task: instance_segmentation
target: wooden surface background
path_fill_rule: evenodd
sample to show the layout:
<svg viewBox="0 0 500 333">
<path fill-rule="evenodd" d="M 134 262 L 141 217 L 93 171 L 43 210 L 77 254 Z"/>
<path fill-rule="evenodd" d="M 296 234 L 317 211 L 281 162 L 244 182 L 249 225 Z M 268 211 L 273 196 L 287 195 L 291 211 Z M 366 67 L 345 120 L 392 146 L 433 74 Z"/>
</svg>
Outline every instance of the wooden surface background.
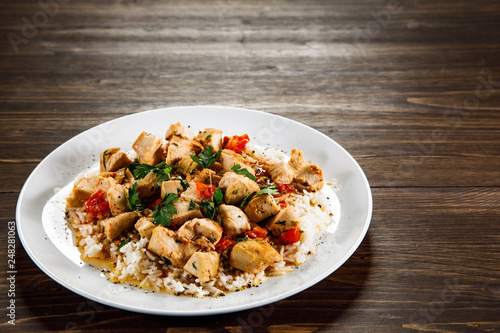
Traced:
<svg viewBox="0 0 500 333">
<path fill-rule="evenodd" d="M 36 0 L 0 1 L 0 9 L 0 301 L 0 331 L 36 332 L 72 330 L 98 332 L 152 331 L 191 332 L 500 332 L 500 1 L 475 1 L 387 0 L 235 1 L 231 0 L 157 1 L 43 0 L 45 11 Z M 15 220 L 16 201 L 23 183 L 39 162 L 60 144 L 88 128 L 123 115 L 163 107 L 207 104 L 252 108 L 294 119 L 321 131 L 345 147 L 363 167 L 372 187 L 374 202 L 373 221 L 363 244 L 341 268 L 318 284 L 297 295 L 262 308 L 224 315 L 192 318 L 161 317 L 128 312 L 95 303 L 77 295 L 54 282 L 34 264 L 16 239 L 16 326 L 8 324 L 7 223 Z"/>
</svg>

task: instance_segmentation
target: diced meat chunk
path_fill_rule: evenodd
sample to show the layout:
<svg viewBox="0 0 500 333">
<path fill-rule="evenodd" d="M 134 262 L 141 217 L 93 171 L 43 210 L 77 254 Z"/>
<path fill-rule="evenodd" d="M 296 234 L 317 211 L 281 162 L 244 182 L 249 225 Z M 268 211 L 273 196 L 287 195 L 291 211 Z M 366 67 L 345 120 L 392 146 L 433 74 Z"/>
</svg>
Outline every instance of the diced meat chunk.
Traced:
<svg viewBox="0 0 500 333">
<path fill-rule="evenodd" d="M 275 237 L 279 237 L 282 233 L 289 230 L 293 228 L 300 228 L 300 221 L 298 216 L 295 210 L 291 205 L 283 209 L 268 222 L 266 226 Z"/>
<path fill-rule="evenodd" d="M 213 147 L 213 152 L 215 152 L 219 151 L 222 147 L 223 138 L 222 131 L 218 129 L 208 128 L 207 128 L 202 131 L 200 131 L 196 137 L 197 142 L 198 141 L 205 147 L 209 146 L 209 145 Z"/>
<path fill-rule="evenodd" d="M 281 255 L 270 245 L 266 241 L 248 240 L 246 241 L 242 241 L 236 244 L 232 249 L 230 255 L 230 265 L 240 270 L 250 273 L 257 273 L 263 271 L 271 264 L 282 261 Z"/>
<path fill-rule="evenodd" d="M 185 223 L 178 229 L 177 234 L 180 238 L 194 240 L 199 237 L 204 236 L 214 244 L 216 244 L 220 239 L 222 237 L 223 229 L 220 225 L 212 220 L 205 218 L 196 218 Z"/>
<path fill-rule="evenodd" d="M 161 195 L 162 199 L 166 194 L 172 193 L 178 195 L 182 190 L 183 192 L 183 187 L 181 181 L 179 180 L 170 180 L 168 181 L 163 181 L 161 185 Z"/>
<path fill-rule="evenodd" d="M 223 190 L 225 189 L 224 198 L 224 202 L 228 204 L 236 204 L 240 202 L 249 194 L 260 191 L 259 185 L 254 181 L 244 175 L 240 175 L 233 172 L 226 172 L 223 176 L 219 183 L 219 187 Z"/>
<path fill-rule="evenodd" d="M 224 234 L 233 237 L 233 238 L 251 229 L 250 224 L 248 218 L 244 212 L 239 208 L 235 206 L 231 205 L 222 204 L 218 206 L 219 219 L 221 224 L 224 230 Z"/>
<path fill-rule="evenodd" d="M 115 184 L 111 186 L 107 192 L 107 197 L 112 215 L 117 215 L 129 211 L 127 195 L 128 192 L 125 186 L 119 184 Z"/>
<path fill-rule="evenodd" d="M 201 169 L 201 166 L 195 162 L 194 162 L 190 156 L 186 156 L 182 158 L 177 162 L 177 166 L 179 166 L 180 172 L 186 176 L 193 174 L 197 169 Z"/>
<path fill-rule="evenodd" d="M 158 225 L 153 231 L 148 246 L 148 250 L 167 260 L 168 263 L 178 267 L 183 267 L 192 255 L 199 250 L 199 246 L 188 240 L 180 240 L 173 231 Z"/>
<path fill-rule="evenodd" d="M 220 182 L 221 178 L 220 176 L 216 175 L 216 172 L 210 169 L 204 169 L 202 170 L 193 174 L 193 175 L 187 177 L 186 179 L 189 181 L 193 180 L 195 181 L 197 180 L 205 184 L 208 184 L 218 186 L 219 182 Z"/>
<path fill-rule="evenodd" d="M 195 252 L 190 258 L 184 267 L 184 270 L 191 274 L 195 276 L 203 283 L 208 281 L 212 278 L 216 276 L 219 266 L 219 254 L 213 250 L 209 252 Z"/>
<path fill-rule="evenodd" d="M 195 209 L 189 210 L 190 201 L 181 198 L 173 203 L 173 204 L 177 211 L 177 213 L 172 216 L 170 222 L 172 226 L 179 226 L 191 219 L 195 218 L 199 218 L 204 217 L 198 205 L 195 205 Z"/>
<path fill-rule="evenodd" d="M 70 197 L 67 198 L 67 203 L 69 207 L 80 207 L 85 201 L 89 199 L 92 194 L 96 192 L 99 179 L 98 177 L 92 177 L 90 178 L 85 178 L 80 181 L 76 183 Z"/>
<path fill-rule="evenodd" d="M 291 152 L 291 159 L 286 163 L 278 163 L 270 165 L 268 171 L 271 176 L 271 179 L 276 183 L 283 183 L 288 184 L 292 182 L 294 178 L 297 174 L 299 170 L 307 165 L 302 152 L 300 149 L 294 148 Z"/>
<path fill-rule="evenodd" d="M 156 165 L 161 161 L 163 152 L 162 145 L 163 143 L 161 139 L 152 134 L 146 132 L 142 132 L 135 142 L 132 147 L 136 152 L 140 163 L 143 163 L 151 165 Z"/>
<path fill-rule="evenodd" d="M 184 157 L 190 157 L 190 155 L 196 155 L 204 148 L 201 144 L 193 140 L 183 139 L 177 136 L 173 136 L 168 146 L 166 160 L 167 165 L 174 165 Z"/>
<path fill-rule="evenodd" d="M 221 153 L 220 159 L 221 161 L 222 169 L 227 172 L 231 170 L 234 166 L 239 165 L 241 169 L 246 169 L 253 175 L 255 175 L 255 171 L 251 166 L 247 165 L 241 155 L 231 150 L 227 149 L 223 149 Z"/>
<path fill-rule="evenodd" d="M 251 199 L 245 207 L 244 211 L 252 222 L 259 222 L 266 218 L 267 218 L 276 214 L 279 212 L 280 208 L 276 203 L 273 197 L 269 194 L 261 194 Z"/>
<path fill-rule="evenodd" d="M 150 239 L 152 235 L 153 230 L 157 227 L 153 222 L 153 218 L 149 217 L 142 217 L 136 222 L 134 226 L 135 228 L 139 233 L 142 238 L 145 238 Z"/>
<path fill-rule="evenodd" d="M 175 124 L 170 125 L 166 132 L 165 137 L 166 140 L 169 140 L 174 136 L 190 140 L 194 139 L 195 136 L 193 132 L 188 129 L 178 122 Z"/>
<path fill-rule="evenodd" d="M 189 182 L 188 183 L 188 187 L 185 191 L 181 193 L 180 198 L 181 198 L 188 201 L 193 201 L 198 204 L 202 202 L 203 199 L 199 196 L 197 191 L 196 188 L 196 183 L 195 181 L 191 181 Z"/>
<path fill-rule="evenodd" d="M 276 183 L 281 183 L 288 184 L 292 182 L 295 175 L 295 173 L 293 169 L 286 163 L 277 163 L 269 166 L 268 171 L 271 176 L 272 181 Z"/>
<path fill-rule="evenodd" d="M 100 172 L 112 172 L 128 166 L 132 162 L 125 153 L 119 151 L 119 148 L 111 148 L 106 150 L 100 154 Z"/>
<path fill-rule="evenodd" d="M 299 171 L 293 180 L 293 183 L 296 188 L 300 190 L 305 191 L 313 192 L 321 190 L 323 188 L 324 184 L 322 169 L 316 165 L 307 165 L 299 170 Z"/>
<path fill-rule="evenodd" d="M 138 180 L 137 191 L 138 194 L 141 199 L 149 198 L 153 196 L 158 193 L 159 190 L 159 186 L 157 182 L 158 177 L 157 177 L 155 172 L 149 172 L 145 177 Z"/>
<path fill-rule="evenodd" d="M 108 239 L 112 240 L 118 237 L 124 231 L 133 227 L 138 218 L 138 214 L 135 210 L 131 212 L 128 212 L 109 218 L 104 221 L 105 229 L 105 233 Z"/>
<path fill-rule="evenodd" d="M 291 158 L 288 162 L 288 164 L 293 171 L 298 172 L 299 170 L 307 165 L 307 163 L 304 158 L 303 155 L 302 151 L 300 149 L 294 148 L 291 152 Z"/>
<path fill-rule="evenodd" d="M 98 177 L 97 175 L 98 182 L 96 188 L 96 190 L 102 190 L 106 192 L 112 187 L 118 183 L 111 177 L 102 177 L 100 174 Z"/>
</svg>

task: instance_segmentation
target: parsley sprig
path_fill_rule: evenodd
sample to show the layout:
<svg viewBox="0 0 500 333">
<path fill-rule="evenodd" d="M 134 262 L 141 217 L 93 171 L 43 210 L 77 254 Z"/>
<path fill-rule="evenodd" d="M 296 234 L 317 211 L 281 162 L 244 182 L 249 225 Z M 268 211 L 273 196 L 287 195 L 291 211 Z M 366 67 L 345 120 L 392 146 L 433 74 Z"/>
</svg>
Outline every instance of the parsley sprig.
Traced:
<svg viewBox="0 0 500 333">
<path fill-rule="evenodd" d="M 210 219 L 214 219 L 215 213 L 216 212 L 215 208 L 222 202 L 223 198 L 223 194 L 221 190 L 217 189 L 214 193 L 212 199 L 213 197 L 213 201 L 203 201 L 199 204 L 200 208 L 201 208 L 205 209 L 206 215 L 206 217 Z"/>
<path fill-rule="evenodd" d="M 179 167 L 177 166 L 167 165 L 165 161 L 163 161 L 154 166 L 147 164 L 143 163 L 143 164 L 139 163 L 136 158 L 128 167 L 131 172 L 136 180 L 141 179 L 147 176 L 150 172 L 154 172 L 158 177 L 157 182 L 159 186 L 164 181 L 168 181 L 170 178 L 170 173 L 174 167 Z"/>
<path fill-rule="evenodd" d="M 250 200 L 256 196 L 263 194 L 277 195 L 280 194 L 280 193 L 275 184 L 274 184 L 267 186 L 260 190 L 260 191 L 252 193 L 249 193 L 242 202 L 240 206 L 242 208 L 246 206 Z"/>
<path fill-rule="evenodd" d="M 237 174 L 243 175 L 249 178 L 254 181 L 256 181 L 256 177 L 252 174 L 245 168 L 243 168 L 238 164 L 237 164 L 230 169 Z"/>
<path fill-rule="evenodd" d="M 221 154 L 221 150 L 220 150 L 216 153 L 212 154 L 213 148 L 211 145 L 208 145 L 198 156 L 190 155 L 191 159 L 198 164 L 204 168 L 210 168 L 219 158 Z"/>
<path fill-rule="evenodd" d="M 157 205 L 152 215 L 154 225 L 169 226 L 173 215 L 177 214 L 177 211 L 173 203 L 179 199 L 177 195 L 173 193 L 168 193 L 170 194 L 165 195 L 161 202 Z"/>
<path fill-rule="evenodd" d="M 127 195 L 129 209 L 133 210 L 137 210 L 139 211 L 145 209 L 146 207 L 141 201 L 137 192 L 138 183 L 136 181 L 131 188 L 129 188 Z"/>
</svg>

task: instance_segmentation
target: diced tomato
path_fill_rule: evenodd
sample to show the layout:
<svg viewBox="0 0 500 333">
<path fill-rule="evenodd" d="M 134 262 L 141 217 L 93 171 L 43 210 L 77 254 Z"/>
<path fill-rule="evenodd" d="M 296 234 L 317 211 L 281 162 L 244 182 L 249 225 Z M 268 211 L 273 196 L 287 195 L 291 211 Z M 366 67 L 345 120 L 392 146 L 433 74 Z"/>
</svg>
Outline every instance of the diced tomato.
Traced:
<svg viewBox="0 0 500 333">
<path fill-rule="evenodd" d="M 154 210 L 156 210 L 157 206 L 161 204 L 162 203 L 162 199 L 160 199 L 162 198 L 158 199 L 153 203 L 152 208 Z"/>
<path fill-rule="evenodd" d="M 225 148 L 228 149 L 235 151 L 236 153 L 240 153 L 244 150 L 245 150 L 246 145 L 250 140 L 248 135 L 246 134 L 239 136 L 235 135 L 229 138 L 230 137 L 224 137 Z"/>
<path fill-rule="evenodd" d="M 277 187 L 280 193 L 282 194 L 297 193 L 294 187 L 288 184 L 280 183 L 282 184 L 277 184 Z"/>
<path fill-rule="evenodd" d="M 106 192 L 100 189 L 91 196 L 85 203 L 85 207 L 87 211 L 93 218 L 102 219 L 108 217 L 110 214 L 109 205 L 108 201 L 106 201 L 104 197 Z"/>
<path fill-rule="evenodd" d="M 298 228 L 293 228 L 289 230 L 284 232 L 279 236 L 278 240 L 281 244 L 286 245 L 295 243 L 299 241 L 300 239 L 301 234 L 301 230 Z"/>
<path fill-rule="evenodd" d="M 268 234 L 268 229 L 266 228 L 261 227 L 255 223 L 251 222 L 251 230 L 245 232 L 245 235 L 249 237 L 250 238 L 265 238 Z"/>
<path fill-rule="evenodd" d="M 278 204 L 281 208 L 286 208 L 287 206 L 287 204 L 285 200 L 281 200 L 283 201 L 279 201 Z"/>
<path fill-rule="evenodd" d="M 225 252 L 227 250 L 232 248 L 236 243 L 230 236 L 225 236 L 221 238 L 215 247 L 216 252 L 221 253 Z"/>
<path fill-rule="evenodd" d="M 198 180 L 196 182 L 196 189 L 198 196 L 202 199 L 208 199 L 212 197 L 217 188 L 213 185 L 205 184 Z"/>
</svg>

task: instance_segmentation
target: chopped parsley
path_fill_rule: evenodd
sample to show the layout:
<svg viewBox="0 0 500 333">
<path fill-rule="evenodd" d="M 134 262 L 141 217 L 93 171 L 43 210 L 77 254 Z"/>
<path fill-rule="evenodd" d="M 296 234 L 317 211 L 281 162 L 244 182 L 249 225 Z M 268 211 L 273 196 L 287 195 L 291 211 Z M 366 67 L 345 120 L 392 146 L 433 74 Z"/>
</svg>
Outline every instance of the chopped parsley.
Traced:
<svg viewBox="0 0 500 333">
<path fill-rule="evenodd" d="M 155 225 L 168 226 L 170 225 L 171 217 L 178 213 L 173 203 L 180 198 L 174 193 L 170 193 L 165 195 L 161 202 L 162 203 L 157 204 L 155 209 L 152 215 L 153 219 L 153 222 Z"/>
<path fill-rule="evenodd" d="M 178 166 L 167 165 L 165 161 L 160 162 L 155 166 L 143 163 L 143 164 L 139 163 L 137 159 L 130 164 L 128 168 L 132 173 L 135 179 L 141 179 L 147 176 L 150 172 L 154 172 L 158 177 L 157 182 L 159 186 L 164 181 L 168 181 L 170 178 L 170 173 L 174 167 L 178 169 Z"/>
<path fill-rule="evenodd" d="M 212 154 L 213 148 L 211 145 L 208 145 L 198 156 L 190 155 L 191 159 L 198 164 L 204 168 L 210 168 L 219 158 L 221 154 L 221 150 L 220 150 L 216 153 Z"/>
<path fill-rule="evenodd" d="M 197 270 L 197 268 L 195 264 L 196 263 L 192 263 L 193 268 L 196 270 Z"/>
<path fill-rule="evenodd" d="M 127 194 L 128 204 L 129 209 L 133 210 L 137 210 L 139 211 L 145 209 L 146 207 L 141 201 L 137 192 L 138 183 L 136 181 L 133 186 L 129 189 Z"/>
<path fill-rule="evenodd" d="M 195 202 L 191 200 L 189 204 L 188 209 L 190 211 L 195 209 L 196 208 L 196 204 Z"/>
<path fill-rule="evenodd" d="M 167 258 L 163 256 L 159 257 L 168 265 L 172 265 L 172 262 Z"/>
<path fill-rule="evenodd" d="M 125 245 L 130 242 L 130 239 L 122 239 L 116 250 L 118 253 L 120 249 Z"/>
<path fill-rule="evenodd" d="M 237 174 L 243 175 L 249 178 L 254 181 L 256 181 L 256 177 L 252 174 L 245 168 L 240 168 L 242 167 L 238 164 L 237 164 L 230 169 Z"/>
<path fill-rule="evenodd" d="M 103 170 L 107 170 L 106 162 L 106 158 L 110 155 L 112 154 L 110 153 L 106 150 L 103 153 L 102 162 L 103 166 Z"/>
<path fill-rule="evenodd" d="M 221 203 L 223 198 L 223 194 L 221 190 L 218 187 L 214 193 L 213 197 L 213 201 L 202 201 L 199 206 L 204 209 L 205 209 L 206 217 L 213 220 L 216 212 L 215 207 L 216 207 Z"/>
<path fill-rule="evenodd" d="M 249 193 L 242 202 L 240 206 L 242 208 L 246 206 L 250 200 L 254 197 L 262 194 L 279 195 L 280 193 L 275 184 L 274 184 L 267 186 L 255 193 Z"/>
</svg>

